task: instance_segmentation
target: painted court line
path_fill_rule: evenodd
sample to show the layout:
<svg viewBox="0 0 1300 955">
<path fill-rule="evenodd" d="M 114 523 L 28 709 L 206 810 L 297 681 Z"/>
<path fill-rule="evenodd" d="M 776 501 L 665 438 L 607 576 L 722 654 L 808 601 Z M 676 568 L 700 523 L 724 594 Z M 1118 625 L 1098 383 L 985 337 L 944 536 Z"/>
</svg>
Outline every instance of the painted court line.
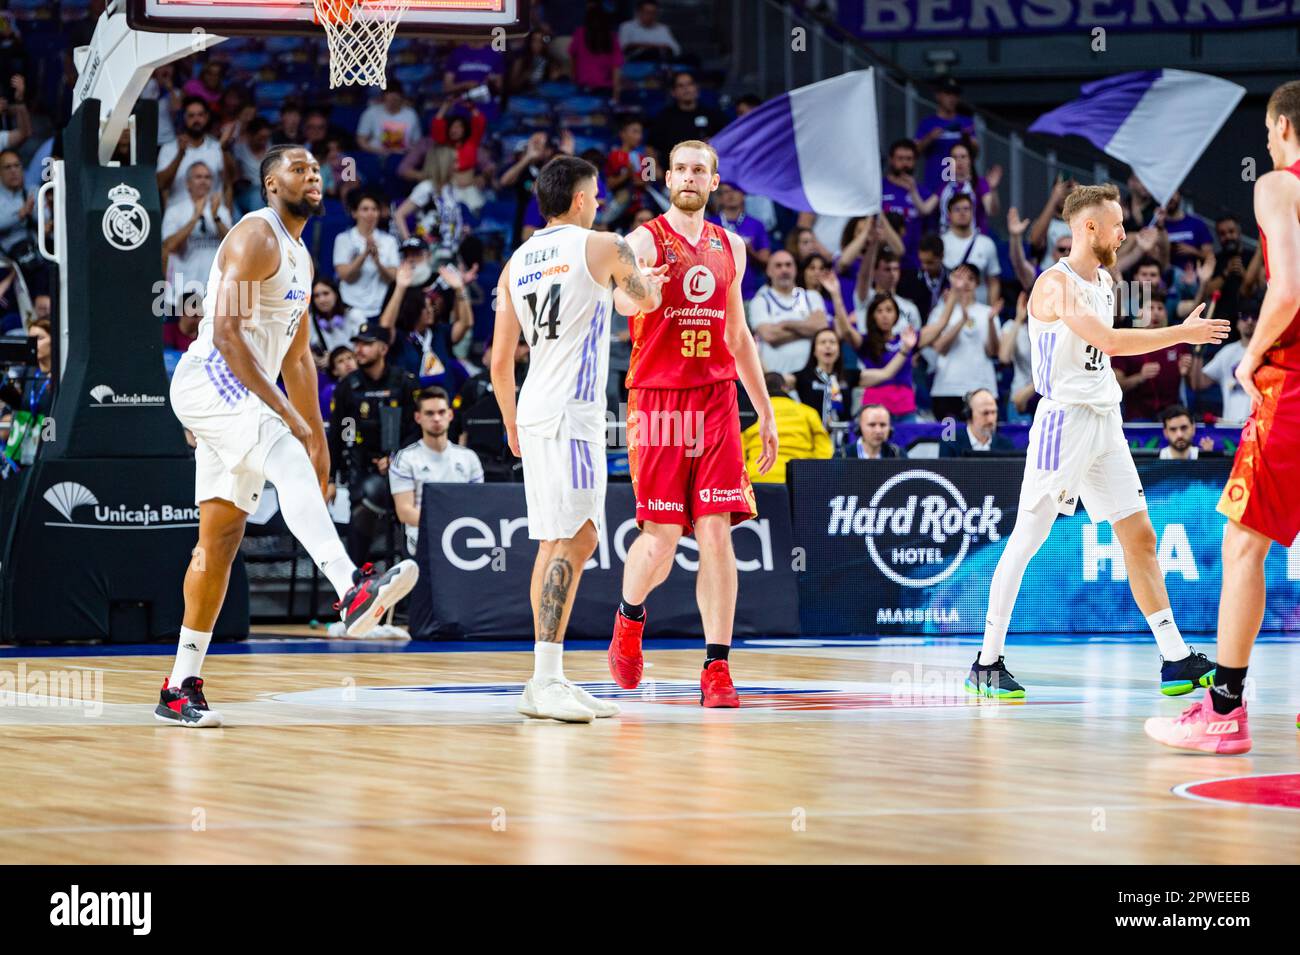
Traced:
<svg viewBox="0 0 1300 955">
<path fill-rule="evenodd" d="M 1091 814 L 1101 807 L 1108 813 L 1121 812 L 1210 811 L 1215 808 L 1195 802 L 1173 804 L 1108 806 L 912 807 L 853 810 L 806 810 L 806 819 L 848 819 L 890 817 L 982 816 L 1067 813 Z M 236 831 L 314 829 L 376 829 L 492 826 L 492 814 L 468 817 L 438 817 L 399 819 L 341 820 L 309 818 L 228 823 L 207 823 L 204 831 Z M 774 819 L 789 820 L 793 810 L 733 812 L 564 815 L 506 815 L 508 825 L 571 825 L 729 821 Z M 134 832 L 172 832 L 193 831 L 192 823 L 186 822 L 0 828 L 0 839 L 8 836 Z"/>
</svg>

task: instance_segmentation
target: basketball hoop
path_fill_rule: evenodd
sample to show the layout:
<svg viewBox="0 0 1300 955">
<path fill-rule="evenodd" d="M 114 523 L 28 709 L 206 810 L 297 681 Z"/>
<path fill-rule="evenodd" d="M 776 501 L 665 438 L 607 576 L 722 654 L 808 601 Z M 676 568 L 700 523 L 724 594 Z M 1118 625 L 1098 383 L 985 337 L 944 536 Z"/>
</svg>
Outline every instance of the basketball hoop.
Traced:
<svg viewBox="0 0 1300 955">
<path fill-rule="evenodd" d="M 347 85 L 361 85 L 386 88 L 386 67 L 388 52 L 397 26 L 408 7 L 410 0 L 313 0 L 315 22 L 323 27 L 326 33 L 330 57 L 330 88 Z"/>
</svg>

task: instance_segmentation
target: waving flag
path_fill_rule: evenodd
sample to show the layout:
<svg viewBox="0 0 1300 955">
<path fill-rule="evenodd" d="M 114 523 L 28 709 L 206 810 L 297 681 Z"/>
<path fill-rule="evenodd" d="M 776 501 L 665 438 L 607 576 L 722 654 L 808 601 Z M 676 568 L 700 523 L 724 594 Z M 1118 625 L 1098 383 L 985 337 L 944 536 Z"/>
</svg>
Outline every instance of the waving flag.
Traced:
<svg viewBox="0 0 1300 955">
<path fill-rule="evenodd" d="M 881 177 L 873 71 L 867 68 L 803 87 L 768 100 L 713 136 L 710 142 L 718 153 L 721 178 L 748 193 L 760 194 L 792 209 L 827 215 L 854 216 L 878 213 L 881 205 Z"/>
<path fill-rule="evenodd" d="M 1174 69 L 1158 69 L 1123 74 L 1081 86 L 1081 97 L 1041 116 L 1030 127 L 1030 131 L 1061 136 L 1077 135 L 1087 139 L 1109 156 L 1127 163 L 1161 205 L 1176 191 L 1246 91 L 1241 86 L 1213 76 Z"/>
</svg>

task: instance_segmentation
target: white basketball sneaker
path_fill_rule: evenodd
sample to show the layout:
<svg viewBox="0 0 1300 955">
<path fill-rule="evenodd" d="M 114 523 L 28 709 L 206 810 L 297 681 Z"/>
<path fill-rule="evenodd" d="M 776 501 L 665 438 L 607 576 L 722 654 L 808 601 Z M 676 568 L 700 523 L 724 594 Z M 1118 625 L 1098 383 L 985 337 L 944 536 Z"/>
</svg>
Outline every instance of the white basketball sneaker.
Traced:
<svg viewBox="0 0 1300 955">
<path fill-rule="evenodd" d="M 597 718 L 606 718 L 618 715 L 621 711 L 620 707 L 614 702 L 597 698 L 591 694 L 580 685 L 566 679 L 565 682 L 569 685 L 577 699 L 585 706 L 593 712 Z"/>
<path fill-rule="evenodd" d="M 552 719 L 564 722 L 591 723 L 595 717 L 595 712 L 580 701 L 572 685 L 561 679 L 552 678 L 544 681 L 533 679 L 528 680 L 517 705 L 517 711 L 526 716 L 537 719 Z"/>
</svg>

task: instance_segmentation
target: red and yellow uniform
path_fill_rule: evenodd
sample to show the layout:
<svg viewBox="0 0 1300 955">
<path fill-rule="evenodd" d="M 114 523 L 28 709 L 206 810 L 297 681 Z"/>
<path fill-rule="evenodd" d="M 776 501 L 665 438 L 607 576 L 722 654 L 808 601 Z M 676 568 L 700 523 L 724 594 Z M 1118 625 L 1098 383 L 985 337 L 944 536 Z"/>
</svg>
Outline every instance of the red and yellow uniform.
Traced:
<svg viewBox="0 0 1300 955">
<path fill-rule="evenodd" d="M 627 378 L 629 390 L 627 429 L 630 471 L 637 503 L 637 522 L 678 523 L 690 530 L 700 515 L 730 512 L 733 525 L 756 515 L 755 497 L 745 468 L 739 425 L 735 361 L 725 340 L 727 291 L 737 271 L 726 231 L 707 222 L 697 244 L 690 244 L 662 215 L 645 224 L 656 245 L 656 264 L 669 266 L 660 307 L 652 313 L 639 313 L 630 320 L 632 347 Z"/>
<path fill-rule="evenodd" d="M 1254 380 L 1264 398 L 1247 421 L 1231 474 L 1217 507 L 1225 516 L 1288 547 L 1294 542 L 1300 530 L 1300 509 L 1294 505 L 1295 488 L 1300 487 L 1300 313 L 1299 312 L 1265 354 Z M 1261 230 L 1260 236 L 1267 278 L 1269 269 L 1267 239 Z M 1286 169 L 1300 178 L 1300 161 Z"/>
</svg>

